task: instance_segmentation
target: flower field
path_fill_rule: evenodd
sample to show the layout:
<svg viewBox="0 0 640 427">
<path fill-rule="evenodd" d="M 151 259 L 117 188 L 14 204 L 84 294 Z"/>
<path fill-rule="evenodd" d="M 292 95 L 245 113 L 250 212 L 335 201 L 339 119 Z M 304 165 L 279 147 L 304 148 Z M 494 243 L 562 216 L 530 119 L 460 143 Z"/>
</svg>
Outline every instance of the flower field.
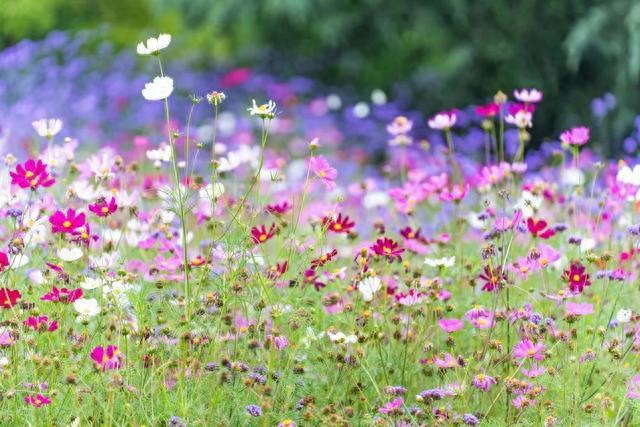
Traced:
<svg viewBox="0 0 640 427">
<path fill-rule="evenodd" d="M 640 310 L 638 292 L 640 221 L 640 167 L 631 159 L 609 160 L 590 150 L 596 133 L 578 123 L 533 148 L 531 130 L 546 100 L 538 89 L 501 90 L 471 105 L 426 116 L 376 90 L 365 103 L 301 79 L 282 81 L 239 68 L 222 75 L 197 74 L 172 63 L 171 36 L 164 34 L 141 42 L 117 57 L 106 44 L 101 47 L 114 66 L 98 72 L 82 58 L 83 44 L 56 33 L 40 44 L 24 43 L 0 54 L 0 69 L 6 77 L 0 88 L 0 135 L 4 167 L 0 173 L 0 425 L 69 426 L 427 426 L 438 425 L 529 426 L 640 425 Z M 49 89 L 42 82 L 75 81 L 79 96 L 65 82 Z M 42 93 L 43 102 L 24 94 Z"/>
</svg>

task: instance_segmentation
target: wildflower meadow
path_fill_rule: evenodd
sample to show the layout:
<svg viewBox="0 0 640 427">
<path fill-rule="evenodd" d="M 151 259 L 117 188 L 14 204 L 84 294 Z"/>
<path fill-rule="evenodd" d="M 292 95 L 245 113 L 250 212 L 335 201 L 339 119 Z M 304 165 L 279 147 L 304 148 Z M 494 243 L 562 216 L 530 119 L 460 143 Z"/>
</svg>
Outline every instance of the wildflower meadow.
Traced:
<svg viewBox="0 0 640 427">
<path fill-rule="evenodd" d="M 378 89 L 366 103 L 302 79 L 283 81 L 241 67 L 211 79 L 172 61 L 172 35 L 150 37 L 116 56 L 105 43 L 100 49 L 114 64 L 100 76 L 91 74 L 79 53 L 83 41 L 58 32 L 43 42 L 18 44 L 0 55 L 2 111 L 0 193 L 0 425 L 61 426 L 629 426 L 640 425 L 640 314 L 638 276 L 640 265 L 640 166 L 628 159 L 608 159 L 592 149 L 597 134 L 580 122 L 532 144 L 536 115 L 545 108 L 544 88 L 488 88 L 487 97 L 433 115 L 411 110 Z M 68 104 L 47 92 L 65 74 L 78 88 L 60 86 L 76 96 Z M 49 57 L 67 57 L 64 67 Z"/>
</svg>

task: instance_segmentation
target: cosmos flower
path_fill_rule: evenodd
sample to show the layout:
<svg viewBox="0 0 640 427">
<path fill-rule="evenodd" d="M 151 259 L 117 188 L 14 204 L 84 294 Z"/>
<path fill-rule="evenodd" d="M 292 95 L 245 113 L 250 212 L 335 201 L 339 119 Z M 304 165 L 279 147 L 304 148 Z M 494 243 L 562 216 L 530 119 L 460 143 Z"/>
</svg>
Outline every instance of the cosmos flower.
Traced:
<svg viewBox="0 0 640 427">
<path fill-rule="evenodd" d="M 335 168 L 331 167 L 327 160 L 322 156 L 315 157 L 311 157 L 309 161 L 309 166 L 311 171 L 318 177 L 328 190 L 334 189 L 336 185 L 335 180 L 337 176 L 337 171 Z"/>
<path fill-rule="evenodd" d="M 442 330 L 448 333 L 452 333 L 461 329 L 464 327 L 464 322 L 458 319 L 454 318 L 444 318 L 438 320 L 438 324 Z"/>
<path fill-rule="evenodd" d="M 476 107 L 476 113 L 480 116 L 486 118 L 490 118 L 496 116 L 500 111 L 500 106 L 497 104 L 492 102 L 485 105 L 480 105 Z"/>
<path fill-rule="evenodd" d="M 323 218 L 322 223 L 323 227 L 328 231 L 331 231 L 337 233 L 347 233 L 355 226 L 355 222 L 351 221 L 348 215 L 343 216 L 340 212 L 335 218 L 325 217 Z"/>
<path fill-rule="evenodd" d="M 514 346 L 513 350 L 513 354 L 515 358 L 521 359 L 530 358 L 534 359 L 538 361 L 542 360 L 544 357 L 545 346 L 541 343 L 534 343 L 528 339 L 524 339 Z"/>
<path fill-rule="evenodd" d="M 537 103 L 541 101 L 543 97 L 542 92 L 536 89 L 523 89 L 519 90 L 514 90 L 514 96 L 518 101 L 526 103 Z"/>
<path fill-rule="evenodd" d="M 591 286 L 590 275 L 586 273 L 586 267 L 578 262 L 572 262 L 569 268 L 563 272 L 563 280 L 569 283 L 569 286 L 572 292 L 577 293 L 581 293 L 585 287 Z"/>
<path fill-rule="evenodd" d="M 360 292 L 362 296 L 364 301 L 368 302 L 372 301 L 375 294 L 382 286 L 381 280 L 376 276 L 372 277 L 367 277 L 359 282 L 357 286 L 358 291 Z"/>
<path fill-rule="evenodd" d="M 117 211 L 118 206 L 114 197 L 112 197 L 108 204 L 105 198 L 99 200 L 95 203 L 88 206 L 89 210 L 95 214 L 100 217 L 106 217 Z"/>
<path fill-rule="evenodd" d="M 88 321 L 92 317 L 100 313 L 100 308 L 96 299 L 94 298 L 84 299 L 86 298 L 78 298 L 73 303 L 74 308 L 78 314 L 79 320 L 84 321 Z"/>
<path fill-rule="evenodd" d="M 21 293 L 17 290 L 6 288 L 0 288 L 0 306 L 6 309 L 10 309 L 15 306 L 17 302 L 21 297 Z"/>
<path fill-rule="evenodd" d="M 153 101 L 163 100 L 169 97 L 172 93 L 174 89 L 173 79 L 167 76 L 158 76 L 153 79 L 153 81 L 146 83 L 144 87 L 141 92 L 143 96 L 146 100 Z"/>
<path fill-rule="evenodd" d="M 487 392 L 491 389 L 491 387 L 498 382 L 494 378 L 483 373 L 480 373 L 474 376 L 473 383 L 474 387 L 480 390 Z"/>
<path fill-rule="evenodd" d="M 438 130 L 448 130 L 453 127 L 456 123 L 457 119 L 457 112 L 454 110 L 450 111 L 445 111 L 438 113 L 428 120 L 428 124 L 431 129 Z"/>
<path fill-rule="evenodd" d="M 97 346 L 92 350 L 90 356 L 97 368 L 101 369 L 102 371 L 120 369 L 123 365 L 124 357 L 115 345 L 108 345 L 107 347 Z"/>
<path fill-rule="evenodd" d="M 580 126 L 582 127 L 575 127 L 569 130 L 562 132 L 560 136 L 560 140 L 564 143 L 573 146 L 581 146 L 587 143 L 590 137 L 590 131 L 588 127 Z"/>
<path fill-rule="evenodd" d="M 456 259 L 454 255 L 450 257 L 435 258 L 426 258 L 424 262 L 427 265 L 431 267 L 442 268 L 449 268 L 454 266 Z"/>
<path fill-rule="evenodd" d="M 482 287 L 482 290 L 489 292 L 498 291 L 503 285 L 503 283 L 507 281 L 507 277 L 506 273 L 502 272 L 500 267 L 493 268 L 489 265 L 485 265 L 483 271 L 478 277 L 485 282 Z"/>
<path fill-rule="evenodd" d="M 408 133 L 412 130 L 413 122 L 404 116 L 396 116 L 390 124 L 388 124 L 386 128 L 388 133 L 394 136 L 403 135 Z"/>
<path fill-rule="evenodd" d="M 248 110 L 251 116 L 257 116 L 263 119 L 274 119 L 276 112 L 276 106 L 275 101 L 269 100 L 267 104 L 262 104 L 258 106 L 255 100 L 252 100 L 252 106 L 248 108 Z"/>
<path fill-rule="evenodd" d="M 167 34 L 161 34 L 156 38 L 152 37 L 147 39 L 146 44 L 143 42 L 139 42 L 137 45 L 136 50 L 139 55 L 154 55 L 159 54 L 160 50 L 168 47 L 171 41 L 171 35 Z"/>
<path fill-rule="evenodd" d="M 543 220 L 536 220 L 530 216 L 527 220 L 527 227 L 530 233 L 534 238 L 549 239 L 555 235 L 555 231 L 551 228 L 547 228 L 547 222 Z"/>
<path fill-rule="evenodd" d="M 6 253 L 2 252 L 0 252 L 0 272 L 3 272 L 7 266 L 8 267 L 10 264 L 9 259 Z"/>
<path fill-rule="evenodd" d="M 72 262 L 77 260 L 83 257 L 83 252 L 81 248 L 75 247 L 69 248 L 65 247 L 58 250 L 58 257 L 64 261 L 68 262 Z"/>
<path fill-rule="evenodd" d="M 40 299 L 43 301 L 60 302 L 68 304 L 72 303 L 83 296 L 83 290 L 80 288 L 73 289 L 61 288 L 60 289 L 53 285 L 52 291 L 43 295 Z"/>
<path fill-rule="evenodd" d="M 18 164 L 15 171 L 9 171 L 12 180 L 11 183 L 15 184 L 24 189 L 29 188 L 35 190 L 41 187 L 51 187 L 55 182 L 55 178 L 51 177 L 47 171 L 47 165 L 40 160 L 29 159 L 22 165 Z"/>
<path fill-rule="evenodd" d="M 272 223 L 268 231 L 267 230 L 265 225 L 259 226 L 261 227 L 254 226 L 251 231 L 251 235 L 252 239 L 255 244 L 260 244 L 264 243 L 274 236 L 277 230 L 276 224 Z"/>
<path fill-rule="evenodd" d="M 39 136 L 49 139 L 56 135 L 61 131 L 63 123 L 60 119 L 48 119 L 44 118 L 39 120 L 32 122 L 33 129 L 35 129 Z"/>
<path fill-rule="evenodd" d="M 392 401 L 387 403 L 383 406 L 378 409 L 378 412 L 384 414 L 395 414 L 402 413 L 402 409 L 404 404 L 404 400 L 402 397 L 398 397 Z"/>
<path fill-rule="evenodd" d="M 29 328 L 35 331 L 43 332 L 44 331 L 52 332 L 58 329 L 58 322 L 54 320 L 55 321 L 50 321 L 47 316 L 40 316 L 36 317 L 34 316 L 30 316 L 24 321 L 24 325 Z"/>
<path fill-rule="evenodd" d="M 38 394 L 34 396 L 29 395 L 24 398 L 25 402 L 30 405 L 36 407 L 34 408 L 39 408 L 43 406 L 51 405 L 51 401 L 49 397 L 43 396 L 42 394 Z"/>
<path fill-rule="evenodd" d="M 566 314 L 569 316 L 579 316 L 593 314 L 593 305 L 588 303 L 575 303 L 568 301 L 566 304 Z"/>
<path fill-rule="evenodd" d="M 81 227 L 85 225 L 85 213 L 76 213 L 75 209 L 69 208 L 66 213 L 66 214 L 59 210 L 49 217 L 49 221 L 52 227 L 52 233 L 72 233 Z"/>
<path fill-rule="evenodd" d="M 376 255 L 386 257 L 389 261 L 393 261 L 395 259 L 402 261 L 401 255 L 405 250 L 396 242 L 389 238 L 384 237 L 376 240 L 375 244 L 370 247 Z"/>
</svg>

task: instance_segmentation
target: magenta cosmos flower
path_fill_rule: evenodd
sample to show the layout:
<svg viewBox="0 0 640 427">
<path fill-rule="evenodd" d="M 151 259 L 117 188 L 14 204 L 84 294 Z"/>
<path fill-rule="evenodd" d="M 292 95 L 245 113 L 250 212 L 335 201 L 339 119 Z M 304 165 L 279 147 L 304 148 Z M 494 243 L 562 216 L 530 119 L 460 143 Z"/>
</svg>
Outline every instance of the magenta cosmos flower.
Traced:
<svg viewBox="0 0 640 427">
<path fill-rule="evenodd" d="M 590 275 L 586 273 L 586 267 L 578 262 L 573 262 L 568 269 L 563 272 L 563 279 L 569 283 L 569 286 L 572 292 L 577 293 L 581 293 L 585 287 L 591 286 Z"/>
<path fill-rule="evenodd" d="M 474 387 L 481 390 L 486 392 L 490 390 L 491 387 L 498 382 L 492 377 L 482 373 L 479 373 L 474 377 L 473 382 Z"/>
<path fill-rule="evenodd" d="M 457 202 L 461 201 L 468 194 L 470 187 L 468 183 L 463 184 L 465 185 L 460 185 L 456 184 L 452 185 L 451 188 L 444 187 L 439 196 L 440 200 L 450 202 L 452 201 Z"/>
<path fill-rule="evenodd" d="M 335 186 L 335 180 L 337 176 L 337 171 L 335 168 L 331 167 L 327 160 L 322 156 L 315 157 L 311 157 L 309 161 L 309 166 L 312 172 L 318 177 L 328 190 L 332 190 Z"/>
<path fill-rule="evenodd" d="M 112 345 L 108 345 L 105 349 L 101 346 L 96 346 L 92 351 L 90 357 L 95 363 L 97 367 L 104 371 L 109 370 L 120 369 L 123 364 L 124 357 L 119 351 L 117 347 Z"/>
<path fill-rule="evenodd" d="M 4 269 L 10 265 L 8 257 L 5 252 L 0 252 L 0 272 L 4 271 Z"/>
<path fill-rule="evenodd" d="M 383 414 L 396 414 L 401 412 L 404 404 L 404 400 L 402 397 L 398 397 L 392 401 L 387 403 L 379 409 L 379 412 Z"/>
<path fill-rule="evenodd" d="M 25 402 L 30 405 L 35 406 L 33 407 L 39 408 L 46 405 L 50 405 L 51 403 L 51 399 L 41 394 L 38 394 L 34 396 L 25 396 Z"/>
<path fill-rule="evenodd" d="M 377 239 L 376 243 L 370 247 L 376 255 L 387 257 L 391 262 L 395 259 L 402 260 L 401 255 L 405 250 L 396 242 L 391 239 L 384 237 L 386 238 Z"/>
<path fill-rule="evenodd" d="M 24 323 L 26 327 L 30 328 L 36 331 L 47 331 L 52 332 L 58 329 L 58 321 L 49 321 L 48 316 L 40 316 L 36 317 L 31 315 Z"/>
<path fill-rule="evenodd" d="M 449 318 L 451 319 L 439 319 L 438 323 L 441 329 L 448 333 L 452 333 L 464 327 L 464 322 L 458 319 L 454 318 Z"/>
<path fill-rule="evenodd" d="M 68 209 L 66 214 L 61 211 L 56 211 L 53 215 L 49 217 L 49 222 L 52 224 L 52 233 L 72 233 L 81 227 L 85 225 L 85 213 L 79 213 L 78 215 L 74 209 Z"/>
<path fill-rule="evenodd" d="M 118 206 L 114 197 L 107 203 L 106 199 L 101 199 L 94 204 L 88 206 L 89 210 L 95 214 L 100 217 L 105 217 L 110 215 L 117 210 Z"/>
<path fill-rule="evenodd" d="M 23 166 L 23 165 L 18 164 L 14 172 L 9 172 L 12 179 L 11 183 L 15 184 L 24 189 L 29 188 L 34 190 L 40 187 L 49 187 L 55 183 L 55 178 L 51 177 L 47 171 L 47 165 L 40 160 L 36 161 L 32 159 L 28 159 Z"/>
<path fill-rule="evenodd" d="M 513 353 L 514 357 L 521 359 L 530 358 L 537 360 L 542 360 L 544 357 L 545 346 L 541 343 L 534 343 L 528 339 L 522 339 L 513 349 Z"/>
<path fill-rule="evenodd" d="M 574 146 L 581 146 L 587 143 L 590 137 L 590 131 L 588 127 L 580 126 L 582 127 L 575 127 L 569 130 L 562 132 L 560 136 L 560 139 L 563 143 Z"/>
<path fill-rule="evenodd" d="M 52 291 L 42 296 L 40 300 L 55 302 L 72 303 L 83 296 L 83 291 L 80 287 L 72 290 L 65 288 L 59 289 L 54 285 Z"/>
</svg>

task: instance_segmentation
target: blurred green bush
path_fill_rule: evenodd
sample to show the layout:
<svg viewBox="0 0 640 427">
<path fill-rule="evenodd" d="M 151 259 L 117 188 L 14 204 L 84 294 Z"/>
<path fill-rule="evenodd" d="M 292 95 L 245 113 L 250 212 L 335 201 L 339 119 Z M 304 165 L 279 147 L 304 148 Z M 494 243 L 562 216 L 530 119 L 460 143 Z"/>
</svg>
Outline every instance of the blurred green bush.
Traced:
<svg viewBox="0 0 640 427">
<path fill-rule="evenodd" d="M 414 105 L 429 113 L 442 108 L 486 101 L 498 88 L 507 91 L 519 87 L 537 87 L 545 92 L 544 107 L 536 115 L 536 135 L 551 135 L 566 127 L 581 123 L 601 127 L 600 142 L 609 148 L 633 127 L 633 121 L 640 109 L 640 97 L 636 96 L 640 71 L 640 3 L 636 0 L 517 0 L 408 0 L 395 2 L 383 0 L 0 0 L 0 42 L 4 47 L 25 37 L 38 38 L 53 29 L 76 29 L 108 24 L 112 39 L 117 45 L 130 47 L 138 40 L 161 31 L 175 34 L 173 54 L 198 55 L 206 65 L 259 65 L 274 74 L 301 74 L 321 79 L 331 85 L 351 87 L 365 96 L 373 87 L 394 91 L 411 99 Z M 611 91 L 618 100 L 616 111 L 602 123 L 595 123 L 590 110 L 591 99 Z"/>
</svg>

